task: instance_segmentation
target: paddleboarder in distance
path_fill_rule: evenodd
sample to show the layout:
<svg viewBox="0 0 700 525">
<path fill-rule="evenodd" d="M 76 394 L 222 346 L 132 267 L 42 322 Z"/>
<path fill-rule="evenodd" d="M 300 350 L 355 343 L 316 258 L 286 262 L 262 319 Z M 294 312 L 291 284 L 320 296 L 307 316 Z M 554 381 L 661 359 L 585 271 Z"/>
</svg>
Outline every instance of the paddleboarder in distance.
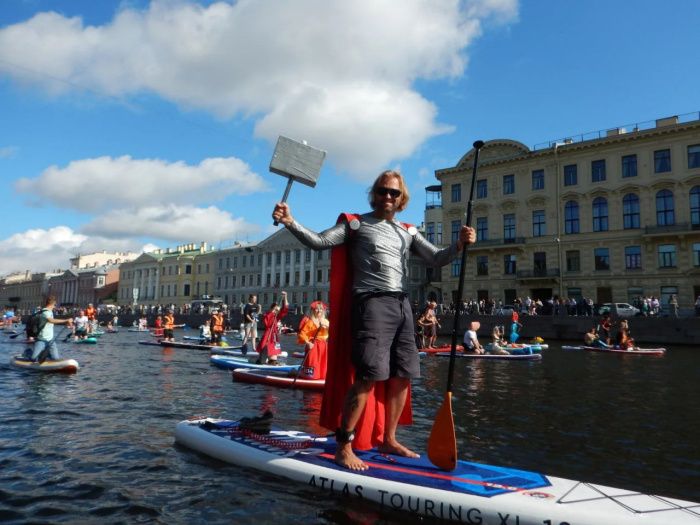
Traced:
<svg viewBox="0 0 700 525">
<path fill-rule="evenodd" d="M 409 251 L 418 255 L 432 267 L 444 266 L 460 254 L 463 244 L 476 242 L 476 234 L 474 228 L 462 226 L 455 244 L 440 250 L 426 240 L 416 229 L 395 219 L 395 215 L 406 208 L 409 201 L 409 192 L 401 174 L 396 171 L 385 171 L 378 176 L 368 193 L 371 212 L 360 215 L 342 214 L 336 225 L 320 233 L 310 231 L 294 220 L 289 205 L 282 202 L 276 205 L 272 215 L 274 220 L 282 224 L 307 247 L 316 250 L 331 249 L 330 323 L 333 328 L 330 335 L 327 373 L 320 422 L 326 428 L 337 428 L 335 462 L 351 470 L 367 470 L 367 466 L 352 450 L 365 450 L 377 446 L 381 452 L 408 457 L 418 457 L 416 453 L 398 442 L 395 432 L 399 423 L 411 424 L 410 380 L 420 376 L 419 359 L 414 336 L 413 314 L 407 292 Z"/>
</svg>

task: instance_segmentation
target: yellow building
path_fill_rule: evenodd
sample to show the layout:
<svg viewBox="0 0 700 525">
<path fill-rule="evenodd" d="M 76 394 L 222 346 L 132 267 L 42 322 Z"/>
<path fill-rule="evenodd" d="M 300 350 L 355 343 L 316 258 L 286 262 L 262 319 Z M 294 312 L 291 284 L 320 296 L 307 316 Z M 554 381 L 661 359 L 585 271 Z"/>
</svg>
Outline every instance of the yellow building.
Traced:
<svg viewBox="0 0 700 525">
<path fill-rule="evenodd" d="M 682 309 L 689 310 L 700 293 L 700 122 L 698 113 L 563 139 L 531 149 L 517 141 L 505 139 L 490 140 L 481 148 L 473 204 L 473 225 L 477 230 L 478 243 L 469 249 L 464 299 L 494 299 L 508 304 L 527 296 L 545 301 L 553 297 L 591 298 L 595 303 L 630 302 L 640 296 L 656 296 L 666 305 L 671 294 L 676 294 Z M 449 244 L 464 220 L 471 183 L 474 154 L 473 148 L 453 167 L 435 171 L 440 185 L 427 188 L 428 202 L 425 215 L 426 237 L 438 244 Z M 454 299 L 460 262 L 456 261 L 432 275 L 431 289 L 447 303 Z"/>
<path fill-rule="evenodd" d="M 207 252 L 207 243 L 181 245 L 173 249 L 158 250 L 142 254 L 134 260 L 121 264 L 117 300 L 119 305 L 171 305 L 181 306 L 190 303 L 192 299 L 208 293 L 212 286 L 213 277 L 211 264 L 205 260 L 198 262 L 198 258 L 205 256 Z"/>
</svg>

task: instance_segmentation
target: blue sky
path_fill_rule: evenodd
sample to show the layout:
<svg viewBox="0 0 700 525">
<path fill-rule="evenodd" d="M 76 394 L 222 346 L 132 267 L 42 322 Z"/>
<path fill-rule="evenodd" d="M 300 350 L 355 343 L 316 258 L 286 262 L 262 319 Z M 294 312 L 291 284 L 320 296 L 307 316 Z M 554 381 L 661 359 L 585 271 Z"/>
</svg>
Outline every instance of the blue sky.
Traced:
<svg viewBox="0 0 700 525">
<path fill-rule="evenodd" d="M 366 211 L 366 188 L 382 169 L 399 168 L 407 178 L 414 200 L 400 218 L 420 224 L 425 203 L 424 187 L 435 182 L 434 170 L 455 165 L 476 139 L 511 138 L 529 146 L 590 131 L 699 111 L 700 6 L 696 0 L 572 1 L 476 0 L 472 1 L 366 0 L 250 0 L 237 2 L 68 0 L 4 0 L 0 6 L 0 180 L 3 192 L 3 220 L 0 226 L 0 276 L 15 271 L 65 268 L 71 255 L 99 250 L 122 251 L 206 241 L 216 246 L 259 241 L 274 231 L 269 213 L 283 192 L 285 180 L 267 171 L 276 139 L 281 133 L 329 152 L 316 189 L 295 185 L 288 200 L 297 219 L 315 230 L 330 226 L 340 211 Z"/>
</svg>

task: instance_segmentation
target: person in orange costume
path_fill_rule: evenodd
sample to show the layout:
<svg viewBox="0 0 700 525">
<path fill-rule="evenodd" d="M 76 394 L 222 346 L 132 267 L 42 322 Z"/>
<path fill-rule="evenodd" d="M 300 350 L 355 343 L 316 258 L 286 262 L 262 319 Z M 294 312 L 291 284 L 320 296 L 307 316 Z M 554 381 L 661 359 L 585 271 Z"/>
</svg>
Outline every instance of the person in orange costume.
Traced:
<svg viewBox="0 0 700 525">
<path fill-rule="evenodd" d="M 300 324 L 300 328 L 298 334 L 297 343 L 305 345 L 305 358 L 299 373 L 299 377 L 306 379 L 312 379 L 317 380 L 326 378 L 327 364 L 327 354 L 329 330 L 329 323 L 325 316 L 326 308 L 324 304 L 320 301 L 316 301 L 310 304 L 311 311 L 309 316 L 304 318 Z"/>
</svg>

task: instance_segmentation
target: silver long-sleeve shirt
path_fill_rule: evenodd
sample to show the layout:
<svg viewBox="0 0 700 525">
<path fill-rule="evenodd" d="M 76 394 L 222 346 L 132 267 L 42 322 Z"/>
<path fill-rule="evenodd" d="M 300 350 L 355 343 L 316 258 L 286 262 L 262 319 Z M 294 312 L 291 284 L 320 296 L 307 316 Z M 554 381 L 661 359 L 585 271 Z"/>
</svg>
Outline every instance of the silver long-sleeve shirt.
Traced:
<svg viewBox="0 0 700 525">
<path fill-rule="evenodd" d="M 397 220 L 386 220 L 377 218 L 371 213 L 360 216 L 359 225 L 342 222 L 320 233 L 314 232 L 294 221 L 286 227 L 304 245 L 315 250 L 322 250 L 348 243 L 353 267 L 353 294 L 378 291 L 401 292 L 408 290 L 408 262 L 409 250 L 418 255 L 431 266 L 443 266 L 451 261 L 458 253 L 457 244 L 439 250 L 424 238 L 415 228 L 407 229 Z"/>
</svg>

